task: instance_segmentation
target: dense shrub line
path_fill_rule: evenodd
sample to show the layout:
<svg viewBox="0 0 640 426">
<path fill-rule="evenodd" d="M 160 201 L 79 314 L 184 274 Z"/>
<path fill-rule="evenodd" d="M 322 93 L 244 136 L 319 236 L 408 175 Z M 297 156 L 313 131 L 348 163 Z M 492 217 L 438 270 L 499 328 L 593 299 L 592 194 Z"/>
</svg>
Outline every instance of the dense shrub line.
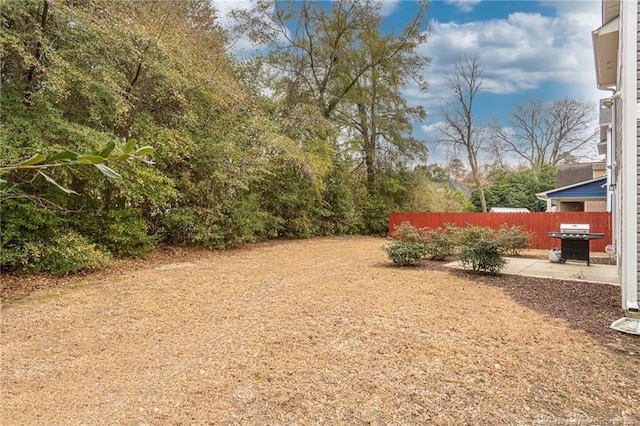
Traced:
<svg viewBox="0 0 640 426">
<path fill-rule="evenodd" d="M 411 137 L 410 119 L 385 119 L 393 129 L 387 142 L 400 148 L 372 148 L 370 171 L 363 160 L 361 139 L 345 128 L 345 122 L 361 127 L 355 117 L 338 119 L 363 96 L 345 96 L 332 117 L 318 100 L 288 85 L 295 80 L 285 73 L 279 83 L 275 74 L 258 72 L 255 62 L 232 56 L 227 44 L 230 39 L 209 0 L 112 1 L 108 0 L 76 1 L 15 0 L 2 2 L 2 84 L 0 132 L 0 269 L 9 271 L 65 273 L 100 267 L 110 257 L 140 257 L 161 243 L 222 249 L 267 239 L 359 234 L 386 235 L 389 211 L 470 211 L 474 207 L 462 192 L 449 188 L 421 163 L 427 151 L 423 144 Z M 366 30 L 367 38 L 379 30 L 377 17 L 349 25 L 351 49 L 340 49 L 340 53 L 364 60 L 358 34 Z M 146 165 L 125 161 L 132 140 L 142 147 Z M 388 58 L 396 64 L 413 64 L 413 43 L 403 43 L 404 54 Z M 353 11 L 373 18 L 378 9 L 354 3 Z M 329 16 L 330 8 L 309 1 L 317 16 Z M 327 87 L 342 83 L 345 70 L 335 72 Z M 386 85 L 394 105 L 404 105 L 393 87 Z M 420 108 L 392 107 L 393 113 L 420 113 Z M 353 66 L 352 60 L 330 60 L 346 68 Z M 359 80 L 352 90 L 370 86 Z M 287 90 L 269 94 L 268 86 Z M 56 166 L 40 169 L 45 159 Z M 336 25 L 323 25 L 326 31 L 338 30 Z M 321 44 L 333 37 L 318 35 Z M 162 31 L 150 24 L 162 22 Z M 323 47 L 313 51 L 323 56 Z M 334 19 L 346 19 L 341 12 Z"/>
<path fill-rule="evenodd" d="M 518 226 L 503 225 L 497 230 L 487 227 L 472 226 L 460 227 L 450 225 L 433 229 L 427 228 L 417 228 L 408 222 L 404 222 L 391 234 L 394 240 L 384 248 L 390 259 L 396 264 L 404 266 L 418 264 L 422 259 L 443 260 L 452 256 L 457 256 L 464 266 L 476 273 L 497 274 L 506 264 L 505 255 L 517 255 L 528 246 L 532 234 Z"/>
</svg>

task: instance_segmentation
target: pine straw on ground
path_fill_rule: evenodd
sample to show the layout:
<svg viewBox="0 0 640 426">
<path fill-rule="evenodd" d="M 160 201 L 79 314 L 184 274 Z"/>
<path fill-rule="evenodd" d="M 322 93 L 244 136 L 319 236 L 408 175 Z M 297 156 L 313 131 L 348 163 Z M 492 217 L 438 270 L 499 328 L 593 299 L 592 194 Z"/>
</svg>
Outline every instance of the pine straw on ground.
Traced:
<svg viewBox="0 0 640 426">
<path fill-rule="evenodd" d="M 418 268 L 391 267 L 380 249 L 385 240 L 372 238 L 328 238 L 263 244 L 223 253 L 184 250 L 162 254 L 148 261 L 124 263 L 114 270 L 45 284 L 43 289 L 29 290 L 38 284 L 18 284 L 15 278 L 3 277 L 3 307 L 0 421 L 3 425 L 62 424 L 240 424 L 244 425 L 339 424 L 409 425 L 424 424 L 601 424 L 614 421 L 620 424 L 640 424 L 640 346 L 637 339 L 606 329 L 619 314 L 612 298 L 619 300 L 619 287 L 509 276 L 480 278 L 427 261 Z M 588 320 L 594 315 L 599 318 L 599 333 Z"/>
</svg>

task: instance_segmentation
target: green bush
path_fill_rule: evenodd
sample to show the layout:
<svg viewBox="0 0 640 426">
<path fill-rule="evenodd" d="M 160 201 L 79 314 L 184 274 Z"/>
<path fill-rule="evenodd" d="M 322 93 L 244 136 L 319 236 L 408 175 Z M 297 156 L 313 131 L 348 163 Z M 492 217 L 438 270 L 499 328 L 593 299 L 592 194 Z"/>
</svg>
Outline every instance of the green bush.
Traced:
<svg viewBox="0 0 640 426">
<path fill-rule="evenodd" d="M 162 219 L 162 225 L 166 240 L 171 244 L 202 246 L 212 249 L 225 249 L 243 244 L 262 240 L 275 236 L 278 228 L 284 226 L 281 219 L 251 207 L 250 203 L 239 202 L 229 211 L 222 211 L 216 208 L 194 207 L 182 207 L 172 208 Z M 303 219 L 289 226 L 307 226 Z"/>
<path fill-rule="evenodd" d="M 108 212 L 105 218 L 108 232 L 103 233 L 100 243 L 104 244 L 110 252 L 118 256 L 125 257 L 142 257 L 146 255 L 154 249 L 155 243 L 154 237 L 148 234 L 148 224 L 138 209 L 125 209 L 123 210 L 112 210 Z"/>
<path fill-rule="evenodd" d="M 497 244 L 499 244 L 501 253 L 508 255 L 519 255 L 521 251 L 529 247 L 532 233 L 523 229 L 521 226 L 509 226 L 505 224 L 500 227 L 495 236 Z"/>
<path fill-rule="evenodd" d="M 362 212 L 362 219 L 365 225 L 364 233 L 372 235 L 385 236 L 388 232 L 388 217 L 390 209 L 387 205 L 383 197 L 377 194 L 373 194 L 366 198 L 361 208 Z"/>
<path fill-rule="evenodd" d="M 37 273 L 45 271 L 55 275 L 59 275 L 77 272 L 85 270 L 101 269 L 107 266 L 110 260 L 109 254 L 101 251 L 84 237 L 72 231 L 69 231 L 53 238 L 46 243 L 39 241 L 33 241 L 25 242 L 19 255 L 13 257 L 10 268 L 16 270 L 29 273 Z"/>
<path fill-rule="evenodd" d="M 406 221 L 397 226 L 396 226 L 392 235 L 394 239 L 408 242 L 417 243 L 422 243 L 423 241 L 422 234 L 421 230 L 416 228 L 410 222 Z"/>
<path fill-rule="evenodd" d="M 37 206 L 29 200 L 23 199 L 10 199 L 0 203 L 0 243 L 0 264 L 4 270 L 23 269 L 31 263 L 40 263 L 45 244 L 52 240 L 55 236 L 63 231 L 67 225 L 63 218 L 56 215 L 54 211 Z"/>
<path fill-rule="evenodd" d="M 452 234 L 456 245 L 459 249 L 464 246 L 472 244 L 480 239 L 484 239 L 490 241 L 494 241 L 496 232 L 492 229 L 488 227 L 483 227 L 471 225 L 472 226 L 462 227 L 448 226 L 448 228 Z"/>
<path fill-rule="evenodd" d="M 499 239 L 497 238 L 498 232 L 488 227 L 469 226 L 464 228 L 459 228 L 451 227 L 452 231 L 455 236 L 455 243 L 457 247 L 459 259 L 465 267 L 470 268 L 474 273 L 478 273 L 494 275 L 498 274 L 507 262 L 501 255 L 503 252 Z"/>
<path fill-rule="evenodd" d="M 444 228 L 439 227 L 434 229 L 424 228 L 417 228 L 409 222 L 402 222 L 401 225 L 397 226 L 392 236 L 395 239 L 410 243 L 416 244 L 421 246 L 425 256 L 432 260 L 443 260 L 454 253 L 455 249 L 455 242 L 452 233 L 452 227 Z"/>
<path fill-rule="evenodd" d="M 391 260 L 397 265 L 404 266 L 414 265 L 418 263 L 425 254 L 424 245 L 408 241 L 396 240 L 389 245 L 384 247 L 384 249 Z"/>
<path fill-rule="evenodd" d="M 57 215 L 55 211 L 40 207 L 27 200 L 17 199 L 10 199 L 2 202 L 0 211 L 2 230 L 1 234 L 0 263 L 5 270 L 16 270 L 29 273 L 35 273 L 47 271 L 55 275 L 70 273 L 88 269 L 97 269 L 107 266 L 110 256 L 101 251 L 85 237 L 72 230 L 67 220 Z"/>
<path fill-rule="evenodd" d="M 493 275 L 497 275 L 507 262 L 500 254 L 500 245 L 487 233 L 481 230 L 480 235 L 477 239 L 467 239 L 459 248 L 459 258 L 465 268 L 471 267 L 472 272 Z M 470 231 L 469 235 L 473 234 Z"/>
<path fill-rule="evenodd" d="M 420 231 L 421 235 L 421 239 L 424 246 L 426 255 L 432 260 L 443 260 L 455 253 L 455 241 L 449 229 L 439 227 L 434 229 L 424 229 Z"/>
<path fill-rule="evenodd" d="M 106 267 L 111 259 L 109 255 L 97 249 L 96 245 L 91 243 L 84 237 L 74 232 L 68 232 L 54 238 L 53 241 L 42 248 L 40 261 L 32 266 L 47 271 L 54 275 L 61 275 L 85 270 L 100 269 Z"/>
<path fill-rule="evenodd" d="M 384 248 L 391 260 L 395 263 L 401 265 L 415 265 L 424 257 L 428 257 L 433 260 L 442 260 L 457 253 L 463 265 L 476 273 L 498 274 L 507 262 L 501 255 L 506 252 L 510 253 L 522 247 L 525 240 L 528 244 L 530 234 L 517 227 L 508 228 L 504 227 L 497 231 L 487 227 L 471 226 L 463 228 L 448 224 L 443 228 L 439 227 L 434 229 L 422 228 L 417 228 L 408 222 L 404 222 L 397 226 L 392 236 L 396 241 Z"/>
<path fill-rule="evenodd" d="M 172 208 L 164 217 L 162 223 L 166 234 L 166 238 L 169 243 L 179 245 L 201 245 L 208 248 L 224 249 L 226 246 L 224 233 L 219 224 L 223 220 L 213 210 L 209 209 L 194 207 Z"/>
<path fill-rule="evenodd" d="M 148 234 L 148 222 L 143 218 L 139 209 L 126 208 L 110 210 L 94 216 L 84 215 L 75 220 L 75 228 L 85 236 L 90 236 L 99 247 L 119 257 L 143 257 L 155 248 L 155 238 Z"/>
</svg>

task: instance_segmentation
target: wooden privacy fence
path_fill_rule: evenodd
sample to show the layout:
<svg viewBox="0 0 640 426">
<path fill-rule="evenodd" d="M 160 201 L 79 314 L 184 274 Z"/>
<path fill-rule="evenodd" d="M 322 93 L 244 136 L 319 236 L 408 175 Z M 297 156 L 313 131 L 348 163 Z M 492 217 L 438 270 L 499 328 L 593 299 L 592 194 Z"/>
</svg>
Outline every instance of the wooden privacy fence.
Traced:
<svg viewBox="0 0 640 426">
<path fill-rule="evenodd" d="M 602 240 L 591 240 L 590 245 L 591 250 L 604 252 L 605 246 L 612 243 L 612 235 L 611 212 L 535 212 L 530 213 L 389 213 L 389 236 L 403 222 L 408 222 L 418 228 L 437 228 L 449 224 L 464 227 L 471 225 L 488 227 L 496 229 L 505 224 L 509 226 L 519 226 L 532 233 L 531 248 L 544 249 L 549 249 L 555 246 L 560 247 L 560 240 L 547 237 L 548 232 L 560 231 L 560 225 L 566 223 L 590 224 L 590 233 L 603 233 L 606 237 Z"/>
</svg>

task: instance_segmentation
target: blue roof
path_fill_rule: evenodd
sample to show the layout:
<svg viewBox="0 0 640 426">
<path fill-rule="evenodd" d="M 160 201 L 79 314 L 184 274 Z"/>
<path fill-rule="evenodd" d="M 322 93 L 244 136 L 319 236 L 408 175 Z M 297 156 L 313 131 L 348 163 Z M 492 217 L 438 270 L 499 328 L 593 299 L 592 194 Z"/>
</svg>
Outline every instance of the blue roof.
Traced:
<svg viewBox="0 0 640 426">
<path fill-rule="evenodd" d="M 607 180 L 606 176 L 602 176 L 602 177 L 572 185 L 548 191 L 538 195 L 541 195 L 548 199 L 566 199 L 583 200 L 606 199 L 607 195 Z"/>
</svg>

